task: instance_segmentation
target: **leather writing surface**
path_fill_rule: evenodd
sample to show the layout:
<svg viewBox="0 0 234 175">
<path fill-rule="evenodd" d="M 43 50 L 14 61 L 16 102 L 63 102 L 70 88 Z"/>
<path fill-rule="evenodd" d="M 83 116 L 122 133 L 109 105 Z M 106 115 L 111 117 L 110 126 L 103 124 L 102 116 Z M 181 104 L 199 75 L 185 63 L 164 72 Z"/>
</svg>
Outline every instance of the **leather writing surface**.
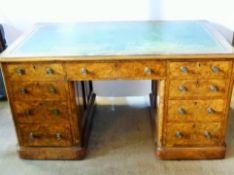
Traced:
<svg viewBox="0 0 234 175">
<path fill-rule="evenodd" d="M 24 55 L 28 56 L 35 55 L 74 55 L 78 56 L 93 55 L 115 55 L 158 54 L 187 53 L 221 53 L 227 51 L 223 46 L 209 31 L 203 23 L 196 21 L 171 21 L 169 22 L 126 22 L 104 23 L 78 23 L 74 24 L 70 23 L 56 24 L 46 24 L 42 25 L 17 47 L 11 54 L 14 55 Z"/>
</svg>

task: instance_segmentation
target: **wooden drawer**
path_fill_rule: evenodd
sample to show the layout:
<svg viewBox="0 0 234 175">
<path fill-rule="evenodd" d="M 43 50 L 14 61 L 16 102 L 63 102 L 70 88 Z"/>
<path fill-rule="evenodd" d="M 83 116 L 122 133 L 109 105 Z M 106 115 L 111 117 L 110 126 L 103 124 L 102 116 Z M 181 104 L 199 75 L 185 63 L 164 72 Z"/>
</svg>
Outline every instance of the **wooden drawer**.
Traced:
<svg viewBox="0 0 234 175">
<path fill-rule="evenodd" d="M 166 62 L 160 61 L 145 61 L 141 62 L 136 62 L 135 65 L 135 72 L 137 76 L 140 79 L 160 79 L 166 76 Z M 148 68 L 150 71 L 151 72 L 147 72 Z"/>
<path fill-rule="evenodd" d="M 207 62 L 170 62 L 169 65 L 169 77 L 175 79 L 185 79 L 204 78 L 204 79 L 211 78 L 220 79 L 227 78 L 230 74 L 232 63 L 229 61 L 211 61 Z"/>
<path fill-rule="evenodd" d="M 221 79 L 228 78 L 230 76 L 232 68 L 232 62 L 230 61 L 212 61 L 208 62 L 201 62 L 199 67 L 200 69 L 201 78 L 208 78 Z"/>
<path fill-rule="evenodd" d="M 121 61 L 114 63 L 110 62 L 102 63 L 104 62 L 99 62 L 93 63 L 95 62 L 87 63 L 69 63 L 65 64 L 65 68 L 67 73 L 67 76 L 69 80 L 87 80 L 118 79 L 158 79 L 162 78 L 166 76 L 166 63 L 162 61 L 138 61 L 140 62 L 134 61 Z"/>
<path fill-rule="evenodd" d="M 22 101 L 17 101 L 13 103 L 15 115 L 15 120 L 20 123 L 59 123 L 64 123 L 69 122 L 69 114 L 67 106 L 67 103 L 63 101 L 32 101 L 28 102 Z"/>
<path fill-rule="evenodd" d="M 224 119 L 225 113 L 225 105 L 224 100 L 218 99 L 214 100 L 169 100 L 168 107 L 167 121 L 172 121 L 187 122 L 196 121 L 220 121 Z"/>
<path fill-rule="evenodd" d="M 218 80 L 213 79 L 211 80 L 172 80 L 170 81 L 169 90 L 169 97 L 170 99 L 197 98 L 203 98 L 201 97 L 208 98 L 225 98 L 225 96 L 228 86 L 227 87 L 228 82 L 227 81 L 222 79 L 218 79 Z"/>
<path fill-rule="evenodd" d="M 72 144 L 72 140 L 71 133 L 69 125 L 52 125 L 44 124 L 46 125 L 26 124 L 21 124 L 20 126 L 19 124 L 17 129 L 19 134 L 20 145 L 23 146 L 71 146 Z"/>
<path fill-rule="evenodd" d="M 121 78 L 134 79 L 160 79 L 166 76 L 166 62 L 160 61 L 136 61 L 132 62 L 120 62 L 117 64 L 117 68 L 116 73 L 117 71 L 117 77 L 121 79 Z"/>
<path fill-rule="evenodd" d="M 113 63 L 99 63 L 92 62 L 88 63 L 69 63 L 65 64 L 65 69 L 67 73 L 67 78 L 70 80 L 86 80 L 105 79 L 111 79 L 115 74 L 115 64 Z"/>
<path fill-rule="evenodd" d="M 11 82 L 12 89 L 12 93 L 15 100 L 65 100 L 66 98 L 66 91 L 65 89 L 66 83 L 57 81 L 59 82 Z"/>
<path fill-rule="evenodd" d="M 222 133 L 222 128 L 221 123 L 217 122 L 213 122 L 215 123 L 169 123 L 167 124 L 166 133 L 166 146 L 170 147 L 191 146 L 206 146 L 223 145 L 224 143 L 224 138 L 221 137 Z"/>
<path fill-rule="evenodd" d="M 42 63 L 20 63 L 16 64 L 7 64 L 7 76 L 8 76 L 10 80 L 36 81 L 43 80 L 49 80 L 47 81 L 56 80 L 64 80 L 65 76 L 65 74 L 63 68 L 61 64 L 54 63 L 50 64 Z"/>
<path fill-rule="evenodd" d="M 198 65 L 197 67 L 198 63 L 196 62 L 170 62 L 169 65 L 169 77 L 175 79 L 173 78 L 180 79 L 195 79 L 193 78 L 199 75 Z"/>
</svg>

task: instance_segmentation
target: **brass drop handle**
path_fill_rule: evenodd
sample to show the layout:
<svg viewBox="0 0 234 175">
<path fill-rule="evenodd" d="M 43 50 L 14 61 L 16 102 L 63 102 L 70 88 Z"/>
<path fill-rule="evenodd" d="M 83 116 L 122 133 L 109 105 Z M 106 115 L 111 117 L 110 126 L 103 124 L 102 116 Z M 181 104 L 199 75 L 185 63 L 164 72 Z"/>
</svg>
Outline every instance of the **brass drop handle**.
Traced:
<svg viewBox="0 0 234 175">
<path fill-rule="evenodd" d="M 204 131 L 204 135 L 207 139 L 211 139 L 211 135 L 209 131 L 205 130 L 207 131 Z"/>
<path fill-rule="evenodd" d="M 56 135 L 55 135 L 57 140 L 61 140 L 62 139 L 62 135 L 60 133 L 56 133 Z"/>
<path fill-rule="evenodd" d="M 61 113 L 59 109 L 56 108 L 52 110 L 52 113 L 55 115 L 60 115 Z"/>
<path fill-rule="evenodd" d="M 213 92 L 217 92 L 217 87 L 215 85 L 211 85 L 210 88 L 211 91 Z"/>
<path fill-rule="evenodd" d="M 188 68 L 186 66 L 182 66 L 181 68 L 180 66 L 180 71 L 183 73 L 187 73 L 188 72 Z"/>
<path fill-rule="evenodd" d="M 32 132 L 30 132 L 28 136 L 29 139 L 32 140 L 35 138 L 35 134 Z"/>
<path fill-rule="evenodd" d="M 87 75 L 88 74 L 88 70 L 85 68 L 81 68 L 81 70 L 80 70 L 83 75 Z"/>
<path fill-rule="evenodd" d="M 182 92 L 186 92 L 187 91 L 185 86 L 184 85 L 180 85 L 179 87 L 179 91 Z"/>
<path fill-rule="evenodd" d="M 54 74 L 54 70 L 52 68 L 48 68 L 46 71 L 48 75 L 53 75 Z"/>
<path fill-rule="evenodd" d="M 20 89 L 20 93 L 23 94 L 27 94 L 28 93 L 27 88 L 23 87 L 21 88 Z"/>
<path fill-rule="evenodd" d="M 216 73 L 220 71 L 220 69 L 216 66 L 212 66 L 211 68 L 212 72 Z"/>
<path fill-rule="evenodd" d="M 31 109 L 27 109 L 24 111 L 24 115 L 27 116 L 31 115 L 32 114 L 32 110 Z"/>
<path fill-rule="evenodd" d="M 148 67 L 145 67 L 144 69 L 144 73 L 149 75 L 152 74 L 152 69 Z"/>
<path fill-rule="evenodd" d="M 176 137 L 178 138 L 182 138 L 183 137 L 183 133 L 179 131 L 176 131 Z"/>
<path fill-rule="evenodd" d="M 53 86 L 50 86 L 48 89 L 48 91 L 52 94 L 56 94 L 57 91 L 56 90 Z"/>
<path fill-rule="evenodd" d="M 178 111 L 178 112 L 180 115 L 184 115 L 185 114 L 185 110 L 183 108 L 179 108 Z"/>
<path fill-rule="evenodd" d="M 208 113 L 210 114 L 214 114 L 215 112 L 216 111 L 212 108 L 210 106 L 207 110 Z"/>
<path fill-rule="evenodd" d="M 20 68 L 16 70 L 17 74 L 21 76 L 25 74 L 25 73 L 24 69 Z"/>
</svg>

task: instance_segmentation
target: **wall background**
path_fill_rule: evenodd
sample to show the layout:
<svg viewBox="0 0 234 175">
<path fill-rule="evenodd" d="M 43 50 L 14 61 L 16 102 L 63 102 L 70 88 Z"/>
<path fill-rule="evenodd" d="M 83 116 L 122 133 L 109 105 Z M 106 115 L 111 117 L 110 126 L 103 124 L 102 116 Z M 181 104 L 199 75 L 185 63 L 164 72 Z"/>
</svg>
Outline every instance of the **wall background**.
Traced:
<svg viewBox="0 0 234 175">
<path fill-rule="evenodd" d="M 211 0 L 142 0 L 65 0 L 22 0 L 18 1 L 12 0 L 0 0 L 0 23 L 3 23 L 5 29 L 8 46 L 23 33 L 31 28 L 34 23 L 43 22 L 68 22 L 91 21 L 104 21 L 147 20 L 173 20 L 202 19 L 211 21 L 218 30 L 226 36 L 227 40 L 231 41 L 232 35 L 232 31 L 234 31 L 234 0 L 228 0 L 217 1 Z M 94 83 L 94 88 L 98 95 L 107 96 L 138 95 L 146 95 L 150 90 L 150 81 L 119 81 L 115 82 L 111 81 L 99 81 Z"/>
</svg>

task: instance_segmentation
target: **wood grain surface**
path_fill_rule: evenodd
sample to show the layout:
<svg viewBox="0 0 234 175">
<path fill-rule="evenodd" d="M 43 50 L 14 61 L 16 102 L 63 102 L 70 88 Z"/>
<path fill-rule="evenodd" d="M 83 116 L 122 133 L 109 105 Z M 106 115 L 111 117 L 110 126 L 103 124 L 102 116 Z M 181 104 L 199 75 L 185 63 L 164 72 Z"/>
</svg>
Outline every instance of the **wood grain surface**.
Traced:
<svg viewBox="0 0 234 175">
<path fill-rule="evenodd" d="M 224 98 L 226 93 L 227 93 L 227 86 L 225 86 L 226 82 L 225 80 L 221 79 L 212 79 L 208 80 L 172 80 L 170 81 L 169 94 L 169 98 L 172 99 L 176 99 L 182 98 L 180 99 L 187 98 Z M 211 90 L 211 86 L 216 86 L 214 87 L 218 90 L 213 91 Z M 185 89 L 183 92 L 182 90 L 181 92 L 180 87 L 184 87 Z"/>
<path fill-rule="evenodd" d="M 114 62 L 103 62 L 81 63 L 69 63 L 65 64 L 65 69 L 67 73 L 67 76 L 68 80 L 90 80 L 121 79 L 161 79 L 166 76 L 165 75 L 166 71 L 165 66 L 166 66 L 165 62 L 159 61 L 138 61 L 140 62 L 134 61 L 118 61 Z M 82 73 L 82 70 L 86 72 Z"/>
<path fill-rule="evenodd" d="M 60 80 L 64 80 L 64 78 L 65 74 L 63 69 L 62 64 L 52 63 L 53 64 L 47 63 L 36 63 L 38 64 L 30 63 L 22 63 L 24 64 L 16 63 L 12 63 L 14 64 L 9 64 L 7 65 L 7 69 L 8 75 L 11 80 L 20 81 L 47 81 Z M 21 71 L 22 73 L 19 72 Z"/>
<path fill-rule="evenodd" d="M 152 88 L 153 99 L 152 108 L 157 108 L 153 116 L 155 128 L 156 154 L 162 159 L 200 159 L 223 158 L 225 154 L 225 142 L 228 114 L 234 78 L 233 67 L 234 51 L 230 44 L 208 23 L 195 21 L 185 22 L 143 22 L 100 24 L 84 24 L 68 29 L 76 31 L 75 33 L 64 32 L 68 26 L 62 26 L 51 24 L 34 29 L 31 33 L 23 37 L 0 56 L 5 83 L 20 147 L 19 154 L 22 158 L 41 159 L 79 159 L 85 156 L 92 123 L 92 115 L 94 111 L 95 97 L 91 80 L 154 80 L 158 80 L 157 87 Z M 99 29 L 95 31 L 95 25 Z M 164 31 L 164 35 L 160 34 Z"/>
<path fill-rule="evenodd" d="M 173 79 L 193 79 L 198 78 L 207 79 L 212 78 L 219 79 L 226 78 L 230 76 L 231 66 L 231 62 L 229 61 L 202 61 L 198 62 L 171 62 L 169 66 L 170 66 L 169 71 L 170 69 L 170 78 Z M 187 71 L 183 72 L 183 67 L 186 70 Z M 213 68 L 214 70 L 211 69 Z"/>
<path fill-rule="evenodd" d="M 220 122 L 211 122 L 209 123 L 168 123 L 167 126 L 166 147 L 190 146 L 194 147 L 195 146 L 202 146 L 223 145 L 225 140 L 221 138 L 221 132 L 222 126 Z M 177 132 L 181 132 L 181 137 L 176 136 Z M 205 136 L 205 132 L 207 132 L 211 135 L 208 137 Z"/>
<path fill-rule="evenodd" d="M 225 104 L 223 99 L 218 99 L 216 100 L 169 100 L 168 103 L 168 109 L 167 120 L 173 122 L 171 121 L 178 122 L 189 122 L 198 121 L 202 122 L 211 121 L 220 121 L 224 120 L 225 112 Z"/>
</svg>

